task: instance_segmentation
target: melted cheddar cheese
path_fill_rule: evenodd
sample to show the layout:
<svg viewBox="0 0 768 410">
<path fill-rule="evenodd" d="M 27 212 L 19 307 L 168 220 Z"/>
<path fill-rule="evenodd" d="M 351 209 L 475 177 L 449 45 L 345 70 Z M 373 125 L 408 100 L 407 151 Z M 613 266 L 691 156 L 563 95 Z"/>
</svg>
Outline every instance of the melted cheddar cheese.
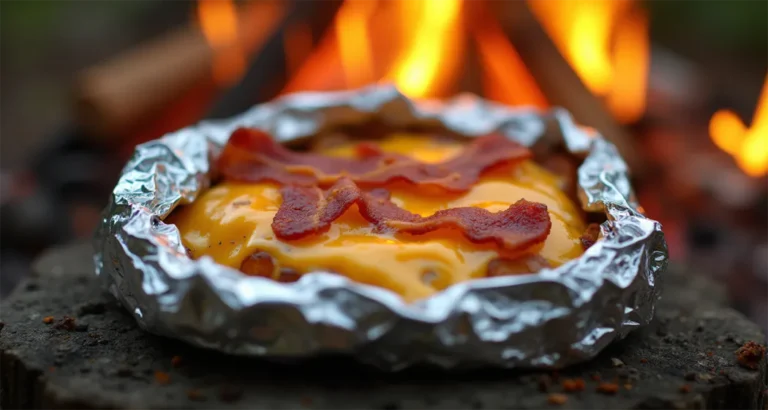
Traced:
<svg viewBox="0 0 768 410">
<path fill-rule="evenodd" d="M 420 299 L 456 283 L 486 276 L 488 263 L 499 256 L 499 250 L 492 244 L 475 244 L 453 231 L 440 231 L 424 235 L 376 234 L 354 205 L 332 224 L 328 232 L 294 241 L 278 241 L 271 228 L 272 220 L 281 203 L 279 186 L 272 183 L 249 184 L 225 182 L 203 193 L 194 203 L 176 210 L 166 221 L 179 227 L 184 244 L 195 258 L 206 254 L 221 264 L 239 269 L 245 259 L 255 252 L 265 252 L 273 257 L 277 265 L 301 272 L 320 270 L 340 273 L 355 281 L 390 289 L 410 301 Z M 471 190 L 463 194 L 425 193 L 418 187 L 396 184 L 388 186 L 394 202 L 404 209 L 427 217 L 440 209 L 471 206 L 484 208 L 494 212 L 503 210 L 521 198 L 546 204 L 552 220 L 552 229 L 545 242 L 529 250 L 529 254 L 537 254 L 553 266 L 557 266 L 583 254 L 580 238 L 585 228 L 579 212 L 572 202 L 559 188 L 558 178 L 530 161 L 514 166 L 502 167 L 484 174 Z M 408 155 L 425 162 L 441 162 L 460 152 L 463 144 L 455 141 L 438 141 L 432 138 L 410 135 L 394 135 L 378 142 L 382 150 Z M 338 147 L 321 150 L 324 154 L 334 156 L 352 156 L 355 144 L 349 143 Z M 515 269 L 527 274 L 536 269 L 521 262 Z"/>
</svg>

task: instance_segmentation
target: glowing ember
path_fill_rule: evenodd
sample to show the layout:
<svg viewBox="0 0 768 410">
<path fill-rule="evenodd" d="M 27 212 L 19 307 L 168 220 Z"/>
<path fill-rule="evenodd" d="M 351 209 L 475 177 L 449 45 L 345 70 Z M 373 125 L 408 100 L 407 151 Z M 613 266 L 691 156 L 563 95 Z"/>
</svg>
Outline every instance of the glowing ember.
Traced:
<svg viewBox="0 0 768 410">
<path fill-rule="evenodd" d="M 728 110 L 721 110 L 715 113 L 710 120 L 709 131 L 713 142 L 721 149 L 734 157 L 740 168 L 747 174 L 754 177 L 759 177 L 768 174 L 768 76 L 767 74 L 753 118 L 752 127 L 747 127 L 736 114 Z"/>
<path fill-rule="evenodd" d="M 584 83 L 593 93 L 606 97 L 609 108 L 619 121 L 630 122 L 638 119 L 644 111 L 649 58 L 649 46 L 647 16 L 640 10 L 634 8 L 629 0 L 527 0 L 530 7 L 550 36 Z"/>
</svg>

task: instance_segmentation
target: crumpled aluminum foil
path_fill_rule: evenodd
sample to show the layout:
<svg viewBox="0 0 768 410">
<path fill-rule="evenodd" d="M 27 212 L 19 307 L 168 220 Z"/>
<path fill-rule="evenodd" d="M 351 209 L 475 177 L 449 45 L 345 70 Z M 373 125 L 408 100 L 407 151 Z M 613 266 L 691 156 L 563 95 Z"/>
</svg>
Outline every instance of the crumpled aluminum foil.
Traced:
<svg viewBox="0 0 768 410">
<path fill-rule="evenodd" d="M 233 119 L 203 122 L 138 146 L 115 188 L 95 238 L 95 272 L 105 280 L 106 285 L 147 331 L 234 354 L 288 358 L 305 357 L 327 352 L 346 353 L 386 370 L 397 370 L 423 361 L 447 368 L 490 365 L 504 367 L 561 367 L 591 358 L 609 344 L 652 319 L 668 254 L 660 223 L 640 215 L 628 178 L 628 169 L 613 145 L 589 130 L 574 125 L 569 115 L 559 108 L 546 113 L 531 109 L 513 109 L 466 94 L 444 102 L 409 100 L 392 86 L 371 86 L 357 91 L 295 94 L 257 106 Z M 337 275 L 321 272 L 308 274 L 293 285 L 245 275 L 205 257 L 194 260 L 188 258 L 176 227 L 162 222 L 176 206 L 190 203 L 209 186 L 210 164 L 234 129 L 243 126 L 263 129 L 282 141 L 290 141 L 339 126 L 366 122 L 374 118 L 396 128 L 432 124 L 470 137 L 497 131 L 528 146 L 542 143 L 552 127 L 566 149 L 584 161 L 578 170 L 579 195 L 585 210 L 605 213 L 608 220 L 601 225 L 601 239 L 579 258 L 557 268 L 530 275 L 489 278 L 459 284 L 410 306 L 390 291 L 356 283 Z"/>
</svg>

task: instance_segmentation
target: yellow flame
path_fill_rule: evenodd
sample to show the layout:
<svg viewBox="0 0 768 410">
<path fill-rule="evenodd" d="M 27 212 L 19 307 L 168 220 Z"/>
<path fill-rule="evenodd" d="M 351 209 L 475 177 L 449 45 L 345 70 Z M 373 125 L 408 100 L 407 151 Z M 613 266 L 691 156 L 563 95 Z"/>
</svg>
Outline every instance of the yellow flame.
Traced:
<svg viewBox="0 0 768 410">
<path fill-rule="evenodd" d="M 419 14 L 409 13 L 408 19 L 405 23 L 413 26 L 416 31 L 410 46 L 394 67 L 385 78 L 395 82 L 402 92 L 409 96 L 417 98 L 426 96 L 437 77 L 438 72 L 444 64 L 449 64 L 452 57 L 455 61 L 458 53 L 451 49 L 461 41 L 461 27 L 458 21 L 462 0 L 423 0 L 419 1 L 407 0 L 404 5 L 411 7 L 420 6 L 421 10 Z"/>
<path fill-rule="evenodd" d="M 339 11 L 335 27 L 337 34 L 340 54 L 346 78 L 347 85 L 351 87 L 360 87 L 374 78 L 373 73 L 370 40 L 367 25 L 368 19 L 376 7 L 376 0 L 347 0 Z"/>
<path fill-rule="evenodd" d="M 710 118 L 709 129 L 710 135 L 713 141 L 719 148 L 733 156 L 741 169 L 748 175 L 758 177 L 768 174 L 768 74 L 766 76 L 753 118 L 752 125 L 748 128 L 736 114 L 728 110 L 719 110 Z"/>
<path fill-rule="evenodd" d="M 212 69 L 214 80 L 220 84 L 229 84 L 237 80 L 245 70 L 246 63 L 244 54 L 238 43 L 238 23 L 236 7 L 231 0 L 199 0 L 198 5 L 198 18 L 201 29 L 214 53 L 213 65 Z"/>
<path fill-rule="evenodd" d="M 607 3 L 595 2 L 593 6 L 583 12 L 574 14 L 571 35 L 567 45 L 567 54 L 572 63 L 590 89 L 597 93 L 604 94 L 610 86 L 612 79 L 611 59 L 608 53 L 608 42 L 612 7 Z"/>
<path fill-rule="evenodd" d="M 624 124 L 639 120 L 646 110 L 646 97 L 649 71 L 650 49 L 648 37 L 648 16 L 642 9 L 628 15 L 624 23 L 618 26 L 615 39 L 614 68 L 612 87 L 607 96 L 607 105 L 617 119 Z"/>
<path fill-rule="evenodd" d="M 530 8 L 579 77 L 592 92 L 606 98 L 608 107 L 620 122 L 629 122 L 637 120 L 644 113 L 649 61 L 648 17 L 628 0 L 527 0 Z"/>
<path fill-rule="evenodd" d="M 733 112 L 729 110 L 719 110 L 711 117 L 709 125 L 709 132 L 714 143 L 722 150 L 731 155 L 736 156 L 740 150 L 742 141 L 741 137 L 746 133 L 747 129 L 739 117 Z"/>
<path fill-rule="evenodd" d="M 464 51 L 464 29 L 460 14 L 463 0 L 345 0 L 334 22 L 334 29 L 328 32 L 290 80 L 283 93 L 304 90 L 326 90 L 352 88 L 380 81 L 393 82 L 404 93 L 415 98 L 442 96 L 454 81 L 460 69 L 461 58 Z M 290 54 L 292 45 L 288 43 L 286 53 Z"/>
</svg>

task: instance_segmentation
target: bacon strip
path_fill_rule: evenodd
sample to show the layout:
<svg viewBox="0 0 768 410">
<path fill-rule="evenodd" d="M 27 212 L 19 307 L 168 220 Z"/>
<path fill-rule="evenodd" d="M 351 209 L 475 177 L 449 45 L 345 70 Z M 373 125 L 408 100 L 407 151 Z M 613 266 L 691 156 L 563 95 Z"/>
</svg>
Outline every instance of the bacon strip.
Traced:
<svg viewBox="0 0 768 410">
<path fill-rule="evenodd" d="M 218 162 L 218 168 L 226 179 L 249 182 L 273 181 L 284 185 L 329 186 L 346 176 L 361 187 L 374 187 L 398 180 L 417 185 L 430 185 L 454 192 L 465 192 L 475 183 L 482 172 L 494 166 L 520 161 L 530 158 L 532 154 L 527 148 L 500 135 L 490 135 L 477 138 L 465 148 L 461 154 L 444 162 L 435 164 L 423 163 L 406 156 L 383 152 L 375 146 L 363 144 L 357 148 L 357 158 L 340 158 L 311 153 L 293 152 L 275 141 L 267 134 L 258 130 L 241 128 L 234 131 Z"/>
<path fill-rule="evenodd" d="M 272 222 L 272 228 L 278 238 L 290 240 L 301 238 L 311 234 L 326 232 L 333 221 L 339 217 L 353 204 L 360 199 L 361 192 L 358 187 L 347 178 L 343 178 L 325 192 L 317 186 L 305 186 L 289 185 L 281 188 L 282 202 Z"/>
<path fill-rule="evenodd" d="M 503 211 L 495 213 L 480 208 L 466 207 L 441 210 L 428 217 L 422 217 L 399 207 L 390 200 L 388 191 L 380 189 L 365 193 L 350 178 L 341 178 L 325 192 L 318 188 L 288 185 L 282 188 L 283 202 L 273 220 L 272 228 L 278 238 L 288 240 L 301 238 L 311 234 L 321 233 L 328 230 L 332 222 L 342 215 L 352 204 L 357 204 L 362 216 L 376 226 L 377 230 L 418 235 L 427 233 L 443 228 L 459 229 L 465 237 L 475 243 L 495 242 L 500 248 L 508 250 L 521 250 L 546 240 L 551 227 L 551 222 L 545 205 L 521 200 Z"/>
</svg>

